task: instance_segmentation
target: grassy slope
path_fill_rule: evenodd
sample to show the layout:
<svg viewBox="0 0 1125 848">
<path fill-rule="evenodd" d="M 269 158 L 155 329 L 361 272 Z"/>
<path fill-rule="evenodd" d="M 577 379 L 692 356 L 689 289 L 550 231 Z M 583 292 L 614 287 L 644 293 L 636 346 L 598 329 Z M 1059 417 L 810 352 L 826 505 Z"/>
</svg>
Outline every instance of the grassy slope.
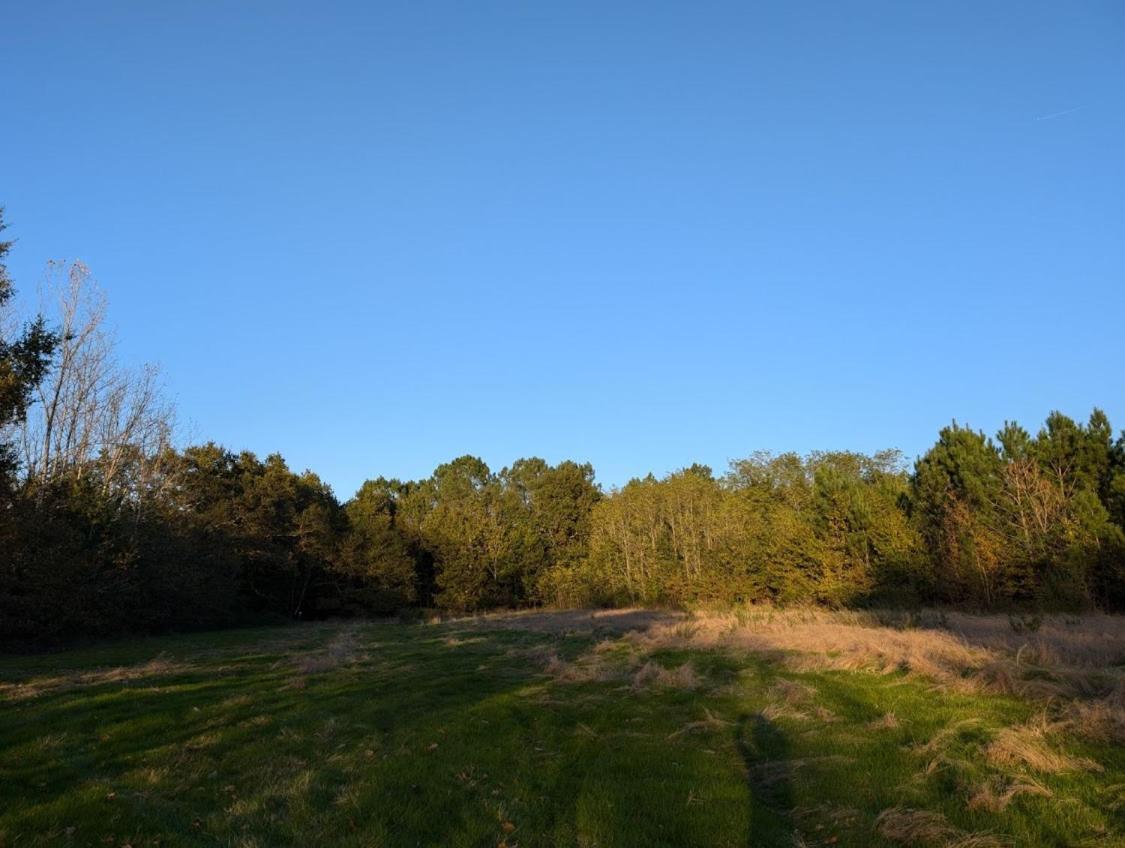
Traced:
<svg viewBox="0 0 1125 848">
<path fill-rule="evenodd" d="M 990 832 L 1018 845 L 1124 844 L 1125 822 L 1110 802 L 1125 780 L 1125 752 L 1074 743 L 1068 751 L 1096 759 L 1106 771 L 1036 776 L 1053 797 L 1020 795 L 1001 813 L 967 809 L 970 790 L 995 773 L 979 754 L 995 730 L 1030 718 L 1034 707 L 1011 697 L 952 694 L 904 677 L 838 672 L 794 674 L 762 659 L 714 652 L 658 651 L 651 659 L 671 669 L 689 661 L 702 678 L 698 688 L 630 687 L 628 677 L 574 682 L 544 672 L 543 647 L 571 661 L 589 653 L 594 640 L 510 630 L 485 631 L 449 625 L 314 625 L 154 639 L 48 656 L 0 659 L 0 683 L 30 685 L 0 690 L 0 845 L 111 845 L 600 846 L 888 845 L 874 826 L 879 812 L 895 805 L 939 811 L 964 832 Z M 890 711 L 898 718 L 897 728 L 872 725 Z M 941 742 L 924 752 L 924 744 L 949 727 Z"/>
</svg>

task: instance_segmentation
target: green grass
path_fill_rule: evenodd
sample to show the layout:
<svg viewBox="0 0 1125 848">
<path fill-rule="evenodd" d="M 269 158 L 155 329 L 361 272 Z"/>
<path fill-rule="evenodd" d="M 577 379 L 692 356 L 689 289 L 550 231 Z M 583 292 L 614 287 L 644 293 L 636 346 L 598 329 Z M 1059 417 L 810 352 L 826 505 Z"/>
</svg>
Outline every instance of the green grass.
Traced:
<svg viewBox="0 0 1125 848">
<path fill-rule="evenodd" d="M 1124 845 L 1125 752 L 1063 740 L 1066 751 L 1095 759 L 1105 771 L 1036 776 L 1052 797 L 1020 795 L 1001 813 L 969 809 L 966 800 L 979 784 L 1000 774 L 981 754 L 997 730 L 1032 718 L 1035 706 L 1013 698 L 946 693 L 913 678 L 842 672 L 794 673 L 764 659 L 716 652 L 662 651 L 640 658 L 627 642 L 596 654 L 594 638 L 446 625 L 387 624 L 309 625 L 141 640 L 56 654 L 0 660 L 0 846 L 62 845 L 201 846 L 693 846 L 894 845 L 878 835 L 876 816 L 893 806 L 937 811 L 965 833 L 988 832 L 1017 846 Z M 632 670 L 650 660 L 670 670 L 689 662 L 700 678 L 696 687 L 632 686 Z M 595 659 L 604 673 L 578 682 L 549 672 L 543 657 L 553 652 L 579 669 Z M 896 715 L 898 727 L 874 727 L 888 712 Z M 940 745 L 922 748 L 944 730 Z"/>
</svg>

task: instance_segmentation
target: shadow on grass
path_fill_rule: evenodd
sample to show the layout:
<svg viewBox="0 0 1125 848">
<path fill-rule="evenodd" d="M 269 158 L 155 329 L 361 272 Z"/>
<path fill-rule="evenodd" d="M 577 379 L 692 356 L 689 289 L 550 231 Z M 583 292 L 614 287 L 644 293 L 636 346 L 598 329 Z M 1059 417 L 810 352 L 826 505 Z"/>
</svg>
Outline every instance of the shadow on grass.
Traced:
<svg viewBox="0 0 1125 848">
<path fill-rule="evenodd" d="M 243 646 L 245 654 L 221 657 L 233 669 L 217 674 L 202 663 L 188 671 L 157 672 L 142 678 L 61 688 L 21 701 L 0 704 L 0 808 L 18 804 L 30 815 L 17 825 L 33 832 L 47 809 L 86 786 L 115 786 L 143 764 L 156 764 L 234 779 L 244 770 L 273 761 L 262 746 L 271 746 L 279 757 L 287 745 L 267 742 L 285 732 L 299 733 L 305 744 L 317 744 L 316 729 L 330 723 L 334 751 L 361 752 L 373 736 L 405 731 L 395 742 L 421 748 L 430 741 L 430 725 L 455 722 L 491 699 L 506 697 L 536 679 L 538 668 L 513 666 L 501 639 L 457 652 L 433 652 L 440 639 L 417 639 L 413 631 L 394 631 L 399 641 L 383 644 L 377 657 L 327 673 L 302 675 L 293 668 L 298 652 L 258 655 L 256 645 Z M 177 799 L 166 798 L 160 814 L 188 829 L 197 812 Z M 483 662 L 512 664 L 500 673 L 482 674 L 473 670 Z M 317 777 L 330 771 L 314 758 L 307 766 Z M 57 735 L 58 754 L 36 742 Z M 421 728 L 405 718 L 426 717 Z M 304 756 L 299 740 L 290 747 Z"/>
<path fill-rule="evenodd" d="M 355 660 L 312 673 L 298 670 L 307 651 L 323 657 L 333 632 L 300 630 L 313 638 L 267 644 L 251 640 L 213 653 L 199 650 L 195 638 L 90 656 L 89 668 L 114 672 L 107 659 L 137 672 L 121 679 L 82 672 L 73 683 L 0 705 L 0 845 L 13 836 L 30 845 L 59 845 L 75 827 L 77 844 L 123 841 L 191 846 L 216 844 L 495 845 L 506 839 L 504 826 L 517 827 L 519 844 L 711 845 L 743 840 L 741 786 L 732 778 L 717 813 L 699 801 L 700 790 L 726 771 L 713 755 L 687 746 L 670 761 L 665 735 L 688 718 L 691 694 L 653 690 L 621 697 L 616 681 L 560 686 L 543 672 L 543 656 L 572 657 L 591 648 L 596 633 L 558 634 L 516 629 L 469 633 L 459 625 L 365 627 Z M 13 680 L 32 679 L 39 669 L 10 672 Z M 627 812 L 648 804 L 655 806 L 639 821 Z M 168 663 L 146 666 L 157 649 Z"/>
<path fill-rule="evenodd" d="M 742 714 L 735 726 L 735 742 L 746 770 L 749 789 L 749 832 L 747 836 L 747 847 L 756 848 L 765 845 L 786 844 L 793 830 L 792 811 L 794 806 L 793 783 L 793 768 L 789 760 L 789 744 L 781 730 L 772 722 L 759 714 Z"/>
</svg>

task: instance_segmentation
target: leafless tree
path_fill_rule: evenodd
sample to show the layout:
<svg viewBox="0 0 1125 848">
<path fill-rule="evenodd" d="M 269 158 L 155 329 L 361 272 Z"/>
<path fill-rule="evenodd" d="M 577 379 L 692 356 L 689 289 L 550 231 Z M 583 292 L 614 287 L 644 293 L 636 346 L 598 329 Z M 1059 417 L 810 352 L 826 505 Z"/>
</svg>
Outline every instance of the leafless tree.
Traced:
<svg viewBox="0 0 1125 848">
<path fill-rule="evenodd" d="M 154 486 L 155 463 L 173 438 L 173 408 L 162 398 L 157 367 L 148 364 L 138 369 L 125 368 L 116 357 L 114 337 L 105 325 L 106 298 L 83 263 L 51 263 L 45 288 L 46 308 L 61 336 L 53 370 L 40 386 L 38 400 L 24 425 L 20 439 L 27 478 L 36 485 L 61 480 L 93 481 L 104 493 L 139 498 Z"/>
</svg>

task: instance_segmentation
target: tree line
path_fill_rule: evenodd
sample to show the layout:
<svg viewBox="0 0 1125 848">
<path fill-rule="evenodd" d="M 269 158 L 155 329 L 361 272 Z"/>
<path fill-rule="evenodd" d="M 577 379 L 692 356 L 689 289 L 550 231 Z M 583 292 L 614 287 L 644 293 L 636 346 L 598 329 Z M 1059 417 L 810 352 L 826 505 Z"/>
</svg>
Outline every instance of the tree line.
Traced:
<svg viewBox="0 0 1125 848">
<path fill-rule="evenodd" d="M 1083 423 L 1054 411 L 1034 434 L 1010 422 L 995 437 L 952 423 L 912 466 L 896 450 L 876 453 L 753 454 L 719 475 L 701 464 L 603 491 L 590 464 L 521 459 L 496 472 L 475 456 L 458 457 L 417 482 L 372 478 L 344 503 L 313 473 L 291 470 L 282 456 L 231 451 L 213 442 L 178 447 L 174 411 L 163 399 L 156 370 L 122 367 L 105 322 L 105 300 L 81 263 L 52 265 L 45 314 L 20 322 L 12 309 L 13 286 L 3 261 L 13 244 L 0 241 L 0 643 L 41 646 L 90 636 L 223 626 L 276 619 L 387 614 L 418 607 L 475 610 L 513 606 L 805 602 L 832 605 L 941 603 L 973 608 L 1125 608 L 1125 439 L 1098 409 Z"/>
</svg>

